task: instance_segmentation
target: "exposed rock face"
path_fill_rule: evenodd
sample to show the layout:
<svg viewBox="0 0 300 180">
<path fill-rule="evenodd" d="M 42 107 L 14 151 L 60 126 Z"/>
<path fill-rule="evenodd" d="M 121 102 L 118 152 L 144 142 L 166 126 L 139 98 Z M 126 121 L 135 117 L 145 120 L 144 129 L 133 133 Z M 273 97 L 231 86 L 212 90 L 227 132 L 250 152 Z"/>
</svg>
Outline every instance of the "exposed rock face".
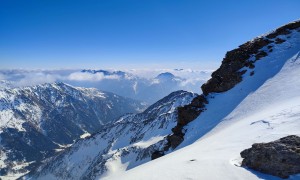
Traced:
<svg viewBox="0 0 300 180">
<path fill-rule="evenodd" d="M 283 26 L 277 29 L 273 32 L 265 36 L 259 37 L 245 43 L 241 45 L 237 48 L 231 51 L 228 51 L 225 56 L 219 69 L 212 73 L 211 78 L 204 84 L 201 87 L 203 94 L 196 97 L 190 104 L 183 107 L 178 107 L 178 113 L 177 124 L 172 130 L 173 134 L 170 134 L 167 138 L 167 144 L 163 147 L 164 151 L 168 151 L 170 147 L 174 149 L 184 140 L 184 136 L 183 127 L 198 117 L 205 110 L 205 106 L 208 102 L 206 96 L 211 93 L 219 93 L 227 91 L 231 89 L 236 85 L 242 81 L 242 75 L 246 73 L 248 70 L 255 68 L 255 62 L 266 56 L 273 51 L 272 47 L 273 47 L 272 43 L 280 44 L 286 41 L 277 36 L 290 34 L 292 30 L 296 29 L 300 27 L 300 21 L 297 21 Z M 254 76 L 254 72 L 252 69 L 249 76 Z"/>
<path fill-rule="evenodd" d="M 245 159 L 242 161 L 242 165 L 258 171 L 276 176 L 283 178 L 287 178 L 291 175 L 300 173 L 300 137 L 293 135 L 291 135 L 269 143 L 261 143 L 253 144 L 252 147 L 241 152 L 241 156 Z"/>
<path fill-rule="evenodd" d="M 152 153 L 151 156 L 151 160 L 153 160 L 163 156 L 164 154 L 164 152 L 162 151 L 156 151 Z"/>
<path fill-rule="evenodd" d="M 191 103 L 182 107 L 178 107 L 177 110 L 178 117 L 177 118 L 177 125 L 173 128 L 172 129 L 173 134 L 169 135 L 167 138 L 167 142 L 164 148 L 163 147 L 164 151 L 168 151 L 170 147 L 171 148 L 174 149 L 184 140 L 184 136 L 183 127 L 193 120 L 197 117 L 199 116 L 199 114 L 205 110 L 205 104 L 207 104 L 208 103 L 204 95 L 199 95 L 193 99 Z M 161 154 L 164 155 L 164 153 Z"/>
<path fill-rule="evenodd" d="M 249 41 L 235 49 L 226 53 L 225 57 L 222 62 L 222 66 L 213 73 L 212 74 L 212 78 L 206 83 L 201 86 L 204 95 L 208 95 L 210 93 L 215 92 L 219 93 L 220 92 L 224 92 L 232 88 L 237 84 L 242 81 L 242 75 L 246 72 L 240 70 L 244 67 L 254 68 L 253 63 L 258 60 L 268 55 L 262 48 L 274 41 L 277 45 L 286 41 L 277 37 L 277 36 L 282 35 L 286 35 L 292 32 L 290 30 L 296 29 L 300 27 L 300 20 L 286 25 L 279 28 L 273 32 L 264 37 L 259 37 L 251 41 Z"/>
</svg>

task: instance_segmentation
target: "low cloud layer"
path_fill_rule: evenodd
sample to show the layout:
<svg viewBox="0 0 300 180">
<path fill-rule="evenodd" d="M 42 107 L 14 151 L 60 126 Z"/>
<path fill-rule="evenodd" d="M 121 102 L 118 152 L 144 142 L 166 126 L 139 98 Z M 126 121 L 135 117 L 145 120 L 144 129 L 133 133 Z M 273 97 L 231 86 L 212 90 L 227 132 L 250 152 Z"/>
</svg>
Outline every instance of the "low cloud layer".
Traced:
<svg viewBox="0 0 300 180">
<path fill-rule="evenodd" d="M 111 92 L 124 96 L 152 103 L 174 91 L 179 90 L 185 90 L 200 93 L 200 86 L 209 78 L 212 71 L 205 71 L 186 69 L 160 69 L 152 70 L 148 69 L 144 70 L 134 70 L 121 71 L 87 71 L 83 72 L 80 70 L 6 70 L 0 70 L 0 88 L 7 87 L 20 87 L 36 85 L 45 83 L 64 82 L 75 86 L 88 87 L 92 87 Z M 156 77 L 160 74 L 159 78 Z"/>
<path fill-rule="evenodd" d="M 120 79 L 120 76 L 116 75 L 105 75 L 102 73 L 100 73 L 102 72 L 93 74 L 91 73 L 75 72 L 71 74 L 67 77 L 67 80 L 74 81 L 100 81 L 104 79 Z"/>
</svg>

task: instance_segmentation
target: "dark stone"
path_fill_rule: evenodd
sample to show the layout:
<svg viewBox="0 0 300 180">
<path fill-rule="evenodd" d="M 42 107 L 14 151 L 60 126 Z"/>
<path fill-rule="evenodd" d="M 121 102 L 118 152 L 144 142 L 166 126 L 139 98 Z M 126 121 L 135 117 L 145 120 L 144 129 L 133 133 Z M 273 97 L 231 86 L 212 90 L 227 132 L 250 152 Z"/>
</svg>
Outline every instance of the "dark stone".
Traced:
<svg viewBox="0 0 300 180">
<path fill-rule="evenodd" d="M 179 126 L 183 126 L 182 127 L 186 125 L 197 117 L 199 116 L 199 115 L 203 110 L 203 109 L 208 102 L 207 101 L 205 97 L 206 96 L 200 95 L 196 97 L 195 97 L 189 105 L 184 105 L 186 106 L 180 107 L 178 109 L 178 118 L 177 122 Z"/>
<path fill-rule="evenodd" d="M 162 151 L 154 151 L 151 155 L 151 160 L 153 160 L 161 157 L 164 156 L 164 152 Z"/>
<path fill-rule="evenodd" d="M 174 150 L 184 139 L 183 127 L 185 126 L 199 116 L 201 112 L 205 111 L 205 104 L 207 104 L 206 96 L 211 93 L 219 93 L 227 91 L 233 88 L 237 84 L 242 81 L 242 75 L 246 73 L 247 70 L 241 70 L 242 68 L 247 67 L 250 69 L 255 69 L 255 61 L 268 55 L 267 53 L 261 50 L 263 47 L 267 46 L 270 52 L 272 52 L 272 45 L 269 44 L 275 41 L 267 38 L 275 37 L 279 35 L 290 33 L 290 30 L 300 27 L 300 20 L 286 25 L 278 29 L 266 37 L 262 37 L 256 38 L 241 45 L 237 48 L 231 51 L 228 51 L 223 59 L 221 66 L 214 72 L 212 73 L 211 78 L 204 84 L 201 87 L 203 95 L 198 96 L 188 105 L 178 108 L 178 115 L 177 124 L 172 130 L 173 134 L 169 135 L 167 138 L 167 142 L 162 149 L 167 152 L 171 146 Z M 250 72 L 250 76 L 254 75 L 254 71 Z M 253 56 L 256 60 L 252 60 Z"/>
<path fill-rule="evenodd" d="M 297 22 L 293 22 L 283 26 L 277 29 L 273 32 L 266 36 L 267 38 L 271 38 L 272 39 L 278 36 L 279 35 L 285 35 L 290 33 L 290 30 L 296 29 L 300 27 L 300 21 L 295 21 Z"/>
<path fill-rule="evenodd" d="M 267 56 L 269 54 L 265 53 L 267 52 L 261 51 L 257 54 L 256 54 L 255 58 L 256 56 L 256 60 L 258 60 L 262 58 L 263 57 Z"/>
<path fill-rule="evenodd" d="M 245 43 L 241 45 L 237 48 L 231 51 L 228 51 L 225 56 L 219 69 L 216 70 L 212 75 L 211 79 L 201 86 L 204 95 L 208 95 L 210 93 L 218 93 L 227 91 L 232 88 L 237 84 L 242 81 L 242 75 L 239 70 L 244 67 L 249 67 L 249 59 L 251 56 L 255 56 L 257 60 L 267 55 L 267 53 L 263 51 L 259 51 L 265 46 L 269 45 L 268 48 L 272 48 L 271 47 L 270 43 L 275 42 L 267 38 L 274 38 L 278 36 L 278 35 L 282 35 L 289 34 L 291 30 L 296 29 L 300 27 L 300 21 L 297 21 L 283 26 L 279 28 L 265 37 L 260 37 L 253 40 Z M 279 38 L 275 40 L 277 44 L 285 41 Z"/>
<path fill-rule="evenodd" d="M 254 69 L 255 67 L 255 66 L 252 62 L 249 66 L 250 69 Z"/>
<path fill-rule="evenodd" d="M 168 152 L 169 148 L 175 149 L 184 139 L 183 127 L 196 118 L 200 115 L 200 113 L 204 111 L 205 106 L 208 102 L 205 97 L 204 95 L 199 95 L 192 100 L 190 104 L 184 106 L 177 109 L 178 114 L 177 121 L 177 125 L 173 128 L 172 129 L 173 134 L 169 135 L 167 138 L 167 142 L 163 149 Z"/>
<path fill-rule="evenodd" d="M 281 38 L 276 38 L 275 40 L 275 44 L 280 44 L 286 41 L 287 40 L 279 39 Z"/>
<path fill-rule="evenodd" d="M 180 143 L 181 145 L 181 143 L 184 139 L 183 135 L 171 134 L 173 135 L 171 135 L 167 137 L 168 142 L 168 146 L 169 146 L 173 149 L 175 149 Z"/>
<path fill-rule="evenodd" d="M 224 92 L 232 88 L 237 84 L 242 81 L 243 72 L 240 71 L 241 68 L 246 67 L 253 67 L 254 65 L 250 65 L 249 60 L 251 56 L 255 55 L 256 59 L 258 59 L 267 55 L 267 53 L 263 51 L 258 51 L 263 47 L 271 43 L 272 41 L 262 38 L 257 38 L 251 41 L 249 41 L 244 44 L 239 46 L 239 48 L 233 50 L 226 53 L 225 57 L 222 62 L 222 66 L 213 73 L 212 74 L 212 78 L 202 85 L 201 88 L 205 96 L 210 93 L 215 92 L 219 93 Z"/>
<path fill-rule="evenodd" d="M 266 143 L 257 143 L 252 145 L 252 147 L 241 152 L 241 157 L 244 158 L 242 162 L 242 166 L 250 168 L 259 171 L 263 173 L 269 174 L 283 178 L 287 178 L 291 175 L 300 173 L 300 137 L 295 135 L 291 135 L 272 142 Z"/>
<path fill-rule="evenodd" d="M 253 61 L 249 61 L 245 63 L 245 67 L 247 67 L 251 69 L 255 68 L 254 62 Z"/>
</svg>

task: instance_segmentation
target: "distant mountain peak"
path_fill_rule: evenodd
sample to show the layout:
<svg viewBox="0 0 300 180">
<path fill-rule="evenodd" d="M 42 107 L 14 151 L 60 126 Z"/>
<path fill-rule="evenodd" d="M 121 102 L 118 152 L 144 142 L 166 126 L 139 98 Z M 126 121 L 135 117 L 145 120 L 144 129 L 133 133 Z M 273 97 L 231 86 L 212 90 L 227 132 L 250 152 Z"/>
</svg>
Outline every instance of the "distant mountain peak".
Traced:
<svg viewBox="0 0 300 180">
<path fill-rule="evenodd" d="M 95 74 L 98 73 L 103 73 L 103 75 L 108 76 L 113 75 L 117 75 L 121 77 L 125 77 L 127 74 L 126 72 L 122 71 L 118 71 L 102 70 L 97 70 L 85 69 L 80 72 L 87 73 Z"/>
<path fill-rule="evenodd" d="M 169 72 L 163 72 L 165 73 L 161 73 L 157 75 L 154 79 L 156 79 L 160 81 L 170 81 L 178 79 L 182 79 L 181 78 L 177 77 L 173 74 Z"/>
</svg>

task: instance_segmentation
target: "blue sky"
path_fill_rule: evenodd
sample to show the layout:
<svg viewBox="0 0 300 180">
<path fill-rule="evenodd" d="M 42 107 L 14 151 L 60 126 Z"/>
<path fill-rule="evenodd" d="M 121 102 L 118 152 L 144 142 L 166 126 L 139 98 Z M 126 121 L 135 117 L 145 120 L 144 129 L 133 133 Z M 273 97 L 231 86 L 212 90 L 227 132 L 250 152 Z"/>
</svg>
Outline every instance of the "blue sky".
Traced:
<svg viewBox="0 0 300 180">
<path fill-rule="evenodd" d="M 197 0 L 91 0 L 87 1 L 69 0 L 1 0 L 0 5 L 0 68 L 19 68 L 32 69 L 41 68 L 45 69 L 66 68 L 191 68 L 204 69 L 218 66 L 226 52 L 255 37 L 296 19 L 300 18 L 300 0 L 254 0 L 248 1 L 218 0 L 209 0 L 205 1 Z"/>
</svg>

